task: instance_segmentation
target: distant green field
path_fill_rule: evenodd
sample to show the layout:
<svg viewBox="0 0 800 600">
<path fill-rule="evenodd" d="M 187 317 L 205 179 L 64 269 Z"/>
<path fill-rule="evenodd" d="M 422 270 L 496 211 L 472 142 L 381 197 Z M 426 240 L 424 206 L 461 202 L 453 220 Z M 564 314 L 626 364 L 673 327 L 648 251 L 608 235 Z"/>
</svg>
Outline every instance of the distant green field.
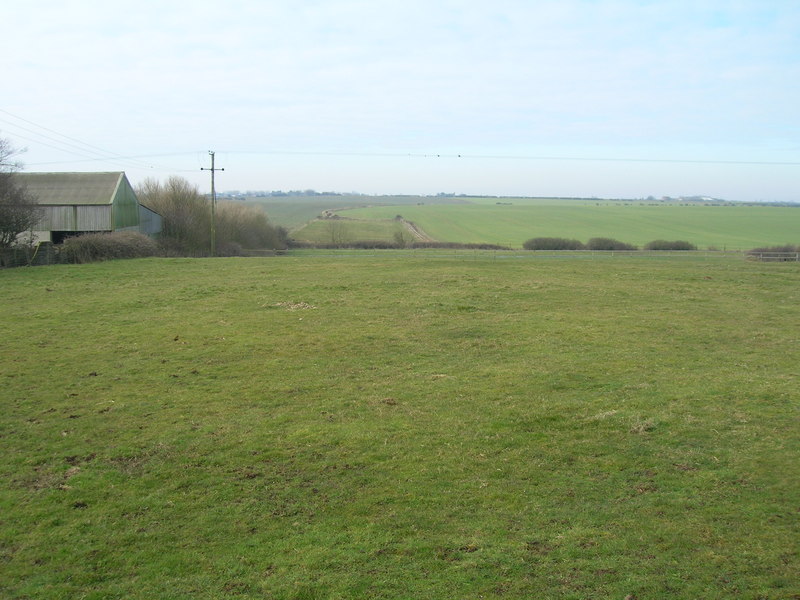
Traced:
<svg viewBox="0 0 800 600">
<path fill-rule="evenodd" d="M 566 237 L 585 241 L 593 237 L 609 237 L 640 246 L 655 239 L 686 240 L 701 248 L 714 247 L 721 249 L 748 249 L 761 246 L 800 242 L 800 208 L 743 205 L 651 204 L 636 202 L 591 200 L 485 199 L 472 199 L 470 204 L 449 205 L 428 203 L 423 205 L 361 208 L 341 213 L 346 216 L 361 219 L 389 219 L 400 213 L 438 241 L 469 243 L 489 243 L 518 247 L 526 240 L 535 237 Z"/>
<path fill-rule="evenodd" d="M 416 196 L 374 196 L 352 195 L 283 196 L 273 197 L 249 197 L 245 202 L 263 206 L 273 224 L 283 226 L 290 230 L 295 230 L 318 216 L 324 211 L 351 207 L 385 205 L 399 206 L 412 205 L 422 202 L 456 203 L 460 199 L 435 199 Z"/>
<path fill-rule="evenodd" d="M 366 204 L 363 197 L 330 195 L 332 196 L 313 196 L 261 197 L 248 198 L 247 203 L 261 205 L 267 213 L 271 222 L 291 230 L 298 228 L 320 215 L 323 211 L 355 206 L 361 206 Z"/>
<path fill-rule="evenodd" d="M 294 232 L 293 237 L 298 240 L 326 244 L 344 244 L 359 241 L 373 241 L 394 242 L 396 233 L 406 231 L 402 225 L 393 219 L 356 221 L 346 219 L 328 220 L 313 220 L 304 227 Z"/>
<path fill-rule="evenodd" d="M 470 253 L 468 260 L 435 251 L 334 254 L 306 252 L 268 259 L 150 259 L 0 271 L 0 382 L 0 598 L 41 600 L 394 599 L 792 599 L 800 597 L 800 456 L 798 342 L 800 338 L 800 265 L 748 262 L 737 256 L 543 258 L 532 252 L 501 260 L 496 253 Z"/>
</svg>

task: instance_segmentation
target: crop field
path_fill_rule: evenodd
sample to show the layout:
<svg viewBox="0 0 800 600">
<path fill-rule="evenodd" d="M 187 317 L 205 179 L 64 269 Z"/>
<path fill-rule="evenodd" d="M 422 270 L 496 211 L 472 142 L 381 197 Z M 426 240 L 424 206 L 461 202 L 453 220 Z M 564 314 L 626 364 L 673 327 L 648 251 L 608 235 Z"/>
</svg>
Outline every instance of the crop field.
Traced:
<svg viewBox="0 0 800 600">
<path fill-rule="evenodd" d="M 247 197 L 247 203 L 261 205 L 267 213 L 271 221 L 292 231 L 301 227 L 318 216 L 324 211 L 346 208 L 383 205 L 399 206 L 412 205 L 432 199 L 416 196 L 369 196 L 344 194 L 340 195 L 328 195 L 321 194 L 310 196 L 299 195 L 270 197 Z M 460 199 L 436 199 L 440 203 L 459 203 Z"/>
<path fill-rule="evenodd" d="M 334 210 L 339 208 L 360 206 L 366 204 L 363 198 L 355 196 L 324 195 L 326 196 L 299 196 L 260 198 L 248 198 L 247 203 L 261 205 L 267 213 L 271 222 L 284 227 L 291 231 L 302 226 L 316 217 L 326 210 Z"/>
<path fill-rule="evenodd" d="M 441 204 L 432 202 L 402 206 L 378 206 L 341 211 L 342 216 L 364 220 L 389 220 L 400 214 L 437 241 L 467 243 L 488 243 L 520 248 L 525 240 L 535 237 L 562 237 L 586 241 L 593 237 L 609 237 L 640 246 L 657 239 L 686 240 L 702 248 L 713 247 L 722 250 L 746 250 L 758 247 L 798 242 L 800 227 L 800 207 L 658 203 L 593 200 L 570 200 L 474 198 L 463 204 Z M 358 232 L 354 230 L 351 235 L 358 238 Z"/>
<path fill-rule="evenodd" d="M 372 241 L 393 242 L 398 232 L 411 240 L 411 236 L 402 224 L 394 219 L 380 220 L 369 220 L 359 221 L 346 219 L 319 219 L 311 221 L 299 231 L 292 234 L 295 239 L 322 244 L 345 244 L 353 242 L 367 240 Z"/>
<path fill-rule="evenodd" d="M 797 263 L 764 264 L 729 256 L 703 259 L 501 259 L 475 253 L 466 261 L 435 252 L 411 257 L 389 252 L 344 256 L 314 254 L 258 259 L 149 259 L 0 271 L 0 381 L 0 597 L 12 599 L 349 599 L 353 598 L 730 599 L 800 599 L 800 355 L 800 268 Z"/>
</svg>

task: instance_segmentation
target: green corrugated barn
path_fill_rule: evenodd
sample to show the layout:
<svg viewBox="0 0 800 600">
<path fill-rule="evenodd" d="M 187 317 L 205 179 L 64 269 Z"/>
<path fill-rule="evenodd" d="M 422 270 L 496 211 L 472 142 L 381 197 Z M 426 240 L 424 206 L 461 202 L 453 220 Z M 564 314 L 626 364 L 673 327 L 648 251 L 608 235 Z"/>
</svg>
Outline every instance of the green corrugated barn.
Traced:
<svg viewBox="0 0 800 600">
<path fill-rule="evenodd" d="M 67 237 L 90 232 L 136 231 L 155 237 L 161 230 L 161 216 L 140 203 L 124 172 L 97 172 L 93 173 L 19 173 L 15 176 L 27 189 L 32 198 L 42 207 L 42 217 L 33 230 L 38 241 L 61 242 Z"/>
</svg>

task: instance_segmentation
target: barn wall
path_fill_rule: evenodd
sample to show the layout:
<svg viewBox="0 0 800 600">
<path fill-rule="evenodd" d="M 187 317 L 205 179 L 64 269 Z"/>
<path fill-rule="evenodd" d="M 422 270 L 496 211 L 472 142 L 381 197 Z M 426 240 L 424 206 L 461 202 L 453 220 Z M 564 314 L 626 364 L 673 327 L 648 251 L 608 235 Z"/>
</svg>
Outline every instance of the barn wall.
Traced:
<svg viewBox="0 0 800 600">
<path fill-rule="evenodd" d="M 42 206 L 42 217 L 33 229 L 37 231 L 108 231 L 112 230 L 111 217 L 111 206 L 106 205 L 98 206 Z"/>
<path fill-rule="evenodd" d="M 128 181 L 126 176 L 122 175 L 116 191 L 112 201 L 113 211 L 113 230 L 138 230 L 140 225 L 140 217 L 139 204 L 134 192 Z"/>
<path fill-rule="evenodd" d="M 40 221 L 34 228 L 35 230 L 50 231 L 55 230 L 72 231 L 76 230 L 76 212 L 74 206 L 45 206 L 41 208 L 42 214 Z"/>
<path fill-rule="evenodd" d="M 162 229 L 162 216 L 142 205 L 139 205 L 140 219 L 140 232 L 149 236 L 154 237 L 161 233 Z"/>
<path fill-rule="evenodd" d="M 111 206 L 106 205 L 104 206 L 76 206 L 76 231 L 108 231 L 112 230 L 111 216 L 112 210 Z"/>
</svg>

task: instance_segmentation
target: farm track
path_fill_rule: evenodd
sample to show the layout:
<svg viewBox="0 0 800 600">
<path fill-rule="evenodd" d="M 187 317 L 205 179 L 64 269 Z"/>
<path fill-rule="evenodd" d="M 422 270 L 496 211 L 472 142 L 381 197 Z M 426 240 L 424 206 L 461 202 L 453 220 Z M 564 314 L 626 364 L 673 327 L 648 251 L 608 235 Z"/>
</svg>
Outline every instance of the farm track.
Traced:
<svg viewBox="0 0 800 600">
<path fill-rule="evenodd" d="M 402 223 L 415 239 L 416 241 L 427 242 L 435 242 L 436 240 L 428 235 L 420 228 L 414 223 L 405 219 L 402 219 Z"/>
</svg>

